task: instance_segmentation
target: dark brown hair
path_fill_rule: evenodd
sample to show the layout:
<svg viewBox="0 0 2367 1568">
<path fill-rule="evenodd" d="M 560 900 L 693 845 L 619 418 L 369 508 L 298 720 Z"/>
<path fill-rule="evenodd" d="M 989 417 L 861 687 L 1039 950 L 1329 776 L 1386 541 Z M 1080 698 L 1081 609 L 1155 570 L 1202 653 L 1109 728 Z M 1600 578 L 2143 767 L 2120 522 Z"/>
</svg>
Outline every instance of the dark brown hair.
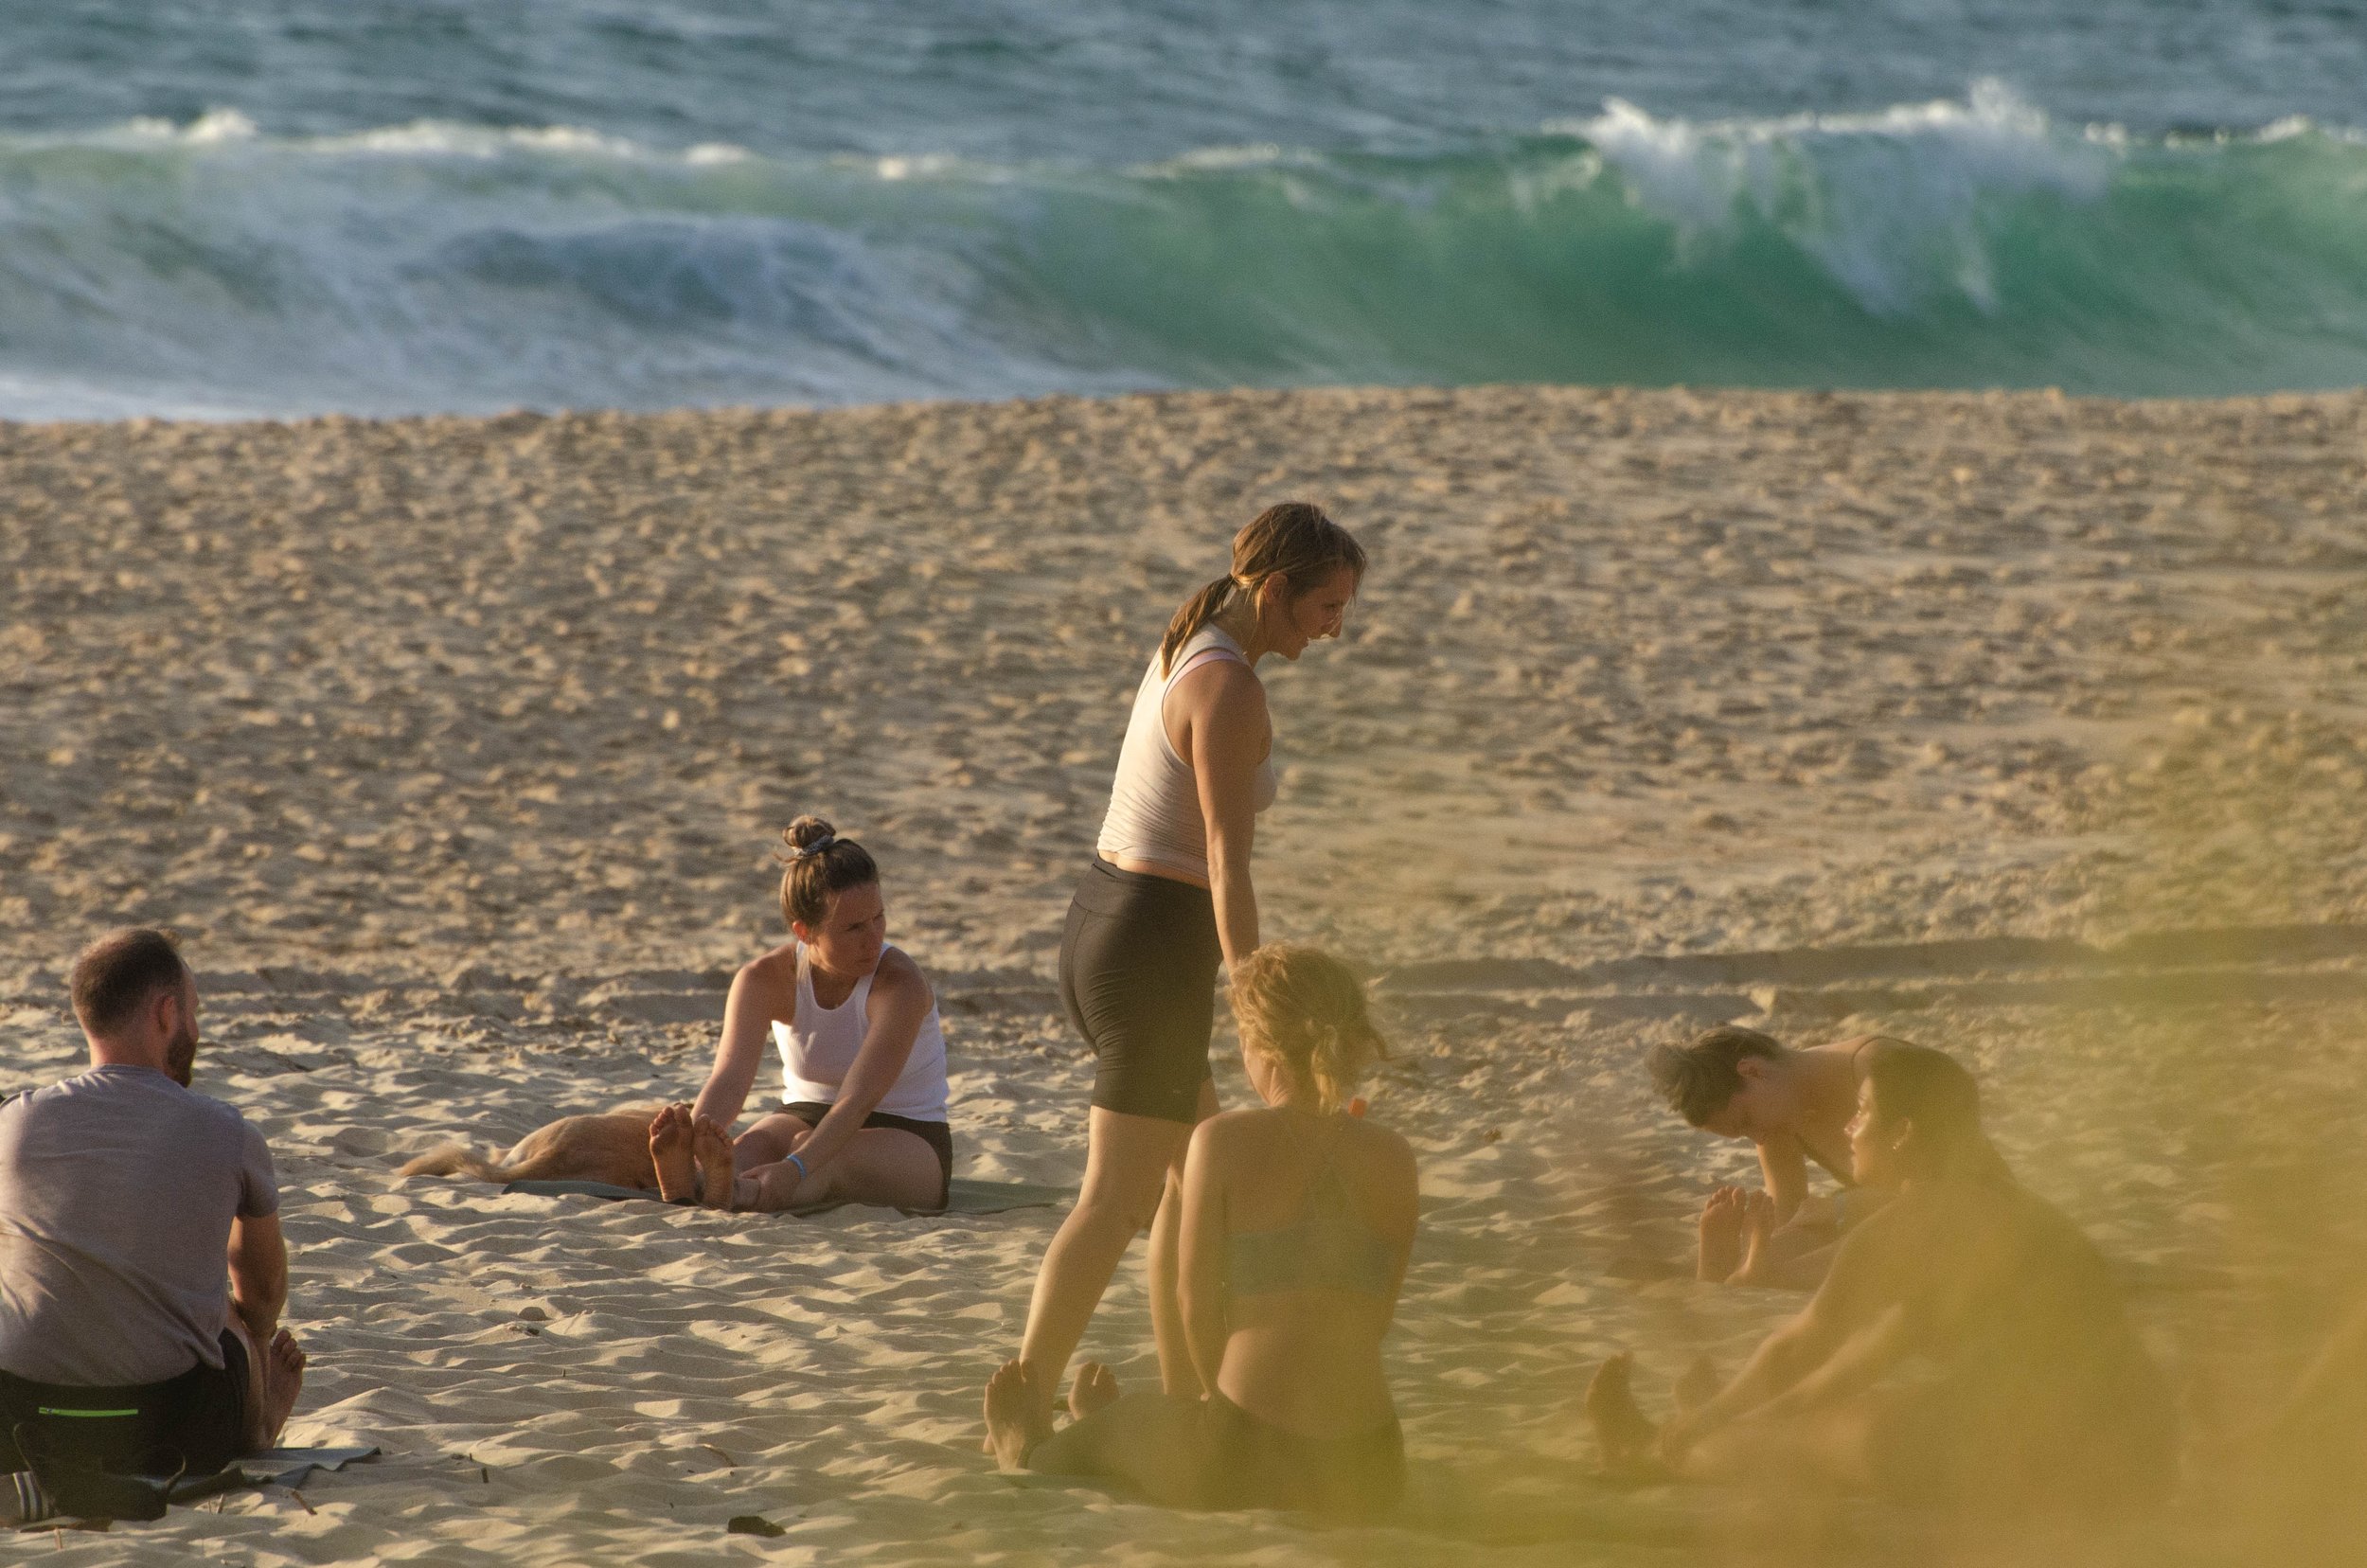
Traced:
<svg viewBox="0 0 2367 1568">
<path fill-rule="evenodd" d="M 1742 1086 L 1736 1063 L 1746 1056 L 1772 1060 L 1782 1055 L 1782 1044 L 1766 1034 L 1734 1025 L 1709 1030 L 1685 1046 L 1659 1045 L 1647 1056 L 1647 1070 L 1666 1101 L 1689 1125 L 1699 1128 L 1722 1111 Z"/>
<path fill-rule="evenodd" d="M 1293 597 L 1313 591 L 1344 566 L 1360 580 L 1366 567 L 1366 553 L 1351 535 L 1311 503 L 1293 501 L 1270 507 L 1240 530 L 1233 541 L 1231 572 L 1208 583 L 1183 605 L 1171 620 L 1160 647 L 1160 670 L 1165 675 L 1181 647 L 1219 614 L 1236 593 L 1255 596 L 1265 581 L 1279 577 Z"/>
<path fill-rule="evenodd" d="M 1868 1060 L 1865 1077 L 1872 1090 L 1873 1116 L 1878 1125 L 1905 1120 L 1913 1131 L 1899 1154 L 1915 1175 L 1946 1177 L 2006 1177 L 2006 1168 L 1983 1130 L 1979 1088 L 1971 1074 L 1951 1057 L 1935 1049 L 1900 1042 L 1875 1053 Z"/>
<path fill-rule="evenodd" d="M 788 852 L 777 855 L 785 866 L 780 888 L 780 902 L 785 921 L 813 926 L 825 917 L 832 896 L 850 889 L 879 882 L 877 864 L 863 847 L 850 839 L 840 839 L 829 822 L 810 813 L 797 818 L 780 834 Z"/>
<path fill-rule="evenodd" d="M 128 1025 L 160 991 L 178 989 L 190 974 L 172 935 L 168 932 L 148 928 L 129 928 L 109 933 L 83 949 L 73 965 L 69 982 L 73 1009 L 86 1032 L 103 1037 Z"/>
<path fill-rule="evenodd" d="M 1388 1058 L 1387 1042 L 1370 1020 L 1362 983 L 1345 962 L 1307 944 L 1272 943 L 1257 948 L 1232 969 L 1228 999 L 1245 1044 L 1275 1060 L 1310 1083 L 1324 1111 L 1337 1111 L 1345 1105 L 1356 1082 L 1374 1060 Z"/>
</svg>

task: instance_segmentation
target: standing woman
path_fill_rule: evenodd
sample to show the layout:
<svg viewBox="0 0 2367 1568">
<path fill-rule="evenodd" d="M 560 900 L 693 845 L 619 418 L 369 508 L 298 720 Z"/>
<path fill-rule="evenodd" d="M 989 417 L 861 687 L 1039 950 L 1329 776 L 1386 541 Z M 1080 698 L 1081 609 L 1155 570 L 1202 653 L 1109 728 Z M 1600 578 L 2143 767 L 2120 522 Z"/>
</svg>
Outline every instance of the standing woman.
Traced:
<svg viewBox="0 0 2367 1568">
<path fill-rule="evenodd" d="M 1130 1240 L 1150 1221 L 1149 1295 L 1163 1385 L 1170 1396 L 1196 1399 L 1204 1393 L 1184 1342 L 1178 1292 L 1181 1166 L 1194 1125 L 1217 1111 L 1208 1058 L 1218 964 L 1237 965 L 1261 943 L 1250 867 L 1255 817 L 1275 798 L 1269 707 L 1254 667 L 1269 653 L 1295 661 L 1312 640 L 1336 636 L 1366 565 L 1362 547 L 1313 505 L 1290 501 L 1266 509 L 1234 538 L 1231 571 L 1201 590 L 1177 612 L 1137 691 L 1095 859 L 1076 890 L 1059 961 L 1063 1003 L 1098 1062 L 1088 1122 L 1088 1160 L 1080 1196 L 1048 1248 L 1036 1281 L 1019 1360 L 1048 1404 Z"/>
</svg>

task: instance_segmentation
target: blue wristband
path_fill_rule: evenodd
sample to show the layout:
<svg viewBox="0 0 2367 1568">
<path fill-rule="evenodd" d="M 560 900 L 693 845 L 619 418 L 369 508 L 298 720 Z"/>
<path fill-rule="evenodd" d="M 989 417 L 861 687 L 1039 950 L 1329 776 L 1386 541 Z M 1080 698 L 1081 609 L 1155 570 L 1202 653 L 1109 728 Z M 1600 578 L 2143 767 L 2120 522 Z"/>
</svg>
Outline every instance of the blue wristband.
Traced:
<svg viewBox="0 0 2367 1568">
<path fill-rule="evenodd" d="M 810 1172 L 798 1154 L 792 1152 L 784 1157 L 787 1163 L 794 1164 L 800 1172 L 801 1183 L 810 1179 Z"/>
</svg>

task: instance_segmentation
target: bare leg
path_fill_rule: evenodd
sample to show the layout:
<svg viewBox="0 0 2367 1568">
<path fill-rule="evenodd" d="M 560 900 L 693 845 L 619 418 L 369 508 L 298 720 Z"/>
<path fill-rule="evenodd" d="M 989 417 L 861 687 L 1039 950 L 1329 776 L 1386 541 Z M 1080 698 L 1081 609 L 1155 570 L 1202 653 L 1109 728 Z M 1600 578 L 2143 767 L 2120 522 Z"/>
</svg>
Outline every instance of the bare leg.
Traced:
<svg viewBox="0 0 2367 1568">
<path fill-rule="evenodd" d="M 733 1143 L 725 1130 L 710 1117 L 697 1117 L 692 1133 L 692 1152 L 699 1181 L 699 1201 L 703 1206 L 728 1209 L 732 1204 L 735 1176 Z"/>
<path fill-rule="evenodd" d="M 693 1152 L 693 1126 L 688 1106 L 674 1103 L 662 1109 L 650 1125 L 650 1148 L 661 1197 L 668 1203 L 687 1203 L 699 1200 L 699 1182 Z"/>
<path fill-rule="evenodd" d="M 233 1312 L 226 1326 L 244 1347 L 248 1371 L 247 1417 L 242 1438 L 244 1452 L 256 1452 L 275 1446 L 299 1397 L 308 1357 L 286 1328 L 277 1328 L 267 1345 L 258 1348 L 245 1324 Z"/>
<path fill-rule="evenodd" d="M 1120 1483 L 1153 1503 L 1172 1506 L 1190 1506 L 1201 1502 L 1204 1452 L 1199 1402 L 1174 1399 L 1155 1388 L 1116 1397 L 1089 1415 L 1034 1442 L 1024 1462 L 1029 1470 L 1041 1473 L 1094 1478 Z M 1116 1396 L 1113 1378 L 1108 1387 Z"/>
<path fill-rule="evenodd" d="M 1136 1234 L 1154 1217 L 1170 1167 L 1188 1141 L 1191 1128 L 1176 1121 L 1115 1113 L 1095 1106 L 1089 1113 L 1088 1161 L 1081 1194 L 1048 1247 L 1035 1284 L 1019 1360 L 1033 1373 L 1033 1386 L 1049 1409 L 1052 1395 L 1121 1258 Z"/>
<path fill-rule="evenodd" d="M 1697 1260 L 1697 1280 L 1723 1284 L 1735 1274 L 1740 1262 L 1743 1189 L 1726 1185 L 1715 1190 L 1705 1203 L 1698 1221 Z"/>
<path fill-rule="evenodd" d="M 735 1140 L 733 1149 L 736 1170 L 744 1174 L 759 1167 L 776 1163 L 799 1147 L 812 1131 L 812 1127 L 799 1117 L 776 1111 L 763 1115 Z"/>
<path fill-rule="evenodd" d="M 1151 1319 L 1163 1389 L 1171 1398 L 1198 1401 L 1206 1392 L 1191 1361 L 1184 1327 L 1180 1246 L 1184 1160 L 1189 1143 L 1177 1149 L 1168 1170 L 1151 1229 L 1148 1281 Z M 1217 1099 L 1212 1078 L 1202 1083 L 1197 1111 L 1201 1121 L 1217 1114 Z"/>
<path fill-rule="evenodd" d="M 803 1209 L 829 1203 L 855 1203 L 926 1211 L 937 1209 L 943 1199 L 944 1172 L 934 1149 L 919 1135 L 895 1128 L 871 1128 L 857 1131 L 827 1167 L 808 1177 L 785 1160 L 740 1171 L 733 1185 L 739 1210 L 768 1212 Z"/>
<path fill-rule="evenodd" d="M 1120 1392 L 1117 1379 L 1108 1366 L 1098 1362 L 1087 1362 L 1080 1366 L 1071 1385 L 1068 1403 L 1072 1418 L 1080 1420 L 1117 1399 Z"/>
</svg>

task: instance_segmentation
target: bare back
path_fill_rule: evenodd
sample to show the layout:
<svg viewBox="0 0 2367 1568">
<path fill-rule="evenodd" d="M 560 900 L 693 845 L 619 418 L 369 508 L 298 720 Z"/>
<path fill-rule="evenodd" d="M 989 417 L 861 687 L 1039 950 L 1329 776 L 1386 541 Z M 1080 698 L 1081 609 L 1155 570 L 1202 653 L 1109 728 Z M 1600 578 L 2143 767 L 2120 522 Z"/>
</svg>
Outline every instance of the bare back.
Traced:
<svg viewBox="0 0 2367 1568">
<path fill-rule="evenodd" d="M 1348 1245 L 1369 1244 L 1376 1267 L 1352 1283 L 1312 1275 L 1302 1281 L 1226 1281 L 1225 1335 L 1217 1388 L 1240 1408 L 1293 1432 L 1316 1436 L 1366 1430 L 1393 1412 L 1380 1361 L 1379 1345 L 1392 1321 L 1416 1222 L 1416 1179 L 1411 1149 L 1397 1133 L 1353 1118 L 1263 1109 L 1229 1113 L 1205 1122 L 1195 1140 L 1185 1189 L 1185 1274 L 1239 1269 L 1242 1241 L 1290 1238 L 1321 1210 L 1326 1223 L 1353 1232 Z"/>
</svg>

